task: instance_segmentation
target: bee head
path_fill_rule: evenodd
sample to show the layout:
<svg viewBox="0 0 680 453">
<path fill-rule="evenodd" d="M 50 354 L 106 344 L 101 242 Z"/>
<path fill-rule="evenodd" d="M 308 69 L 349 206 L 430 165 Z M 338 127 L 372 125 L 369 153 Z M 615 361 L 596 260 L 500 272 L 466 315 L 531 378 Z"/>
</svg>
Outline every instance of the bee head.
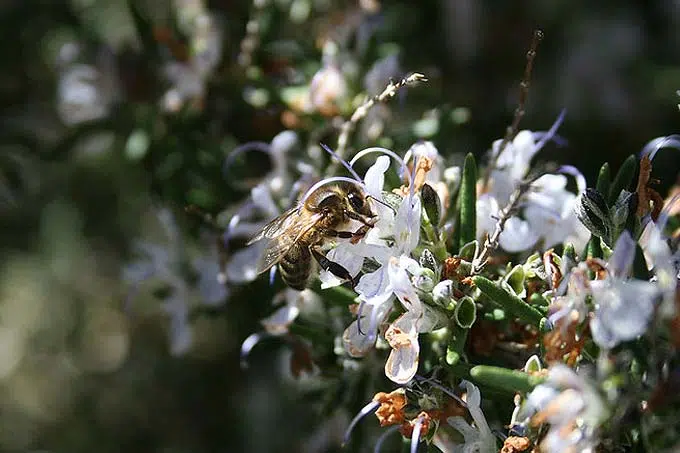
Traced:
<svg viewBox="0 0 680 453">
<path fill-rule="evenodd" d="M 370 205 L 367 201 L 367 195 L 361 191 L 355 188 L 349 191 L 347 195 L 347 200 L 351 209 L 357 213 L 369 218 L 375 217 L 375 214 L 370 210 Z"/>
</svg>

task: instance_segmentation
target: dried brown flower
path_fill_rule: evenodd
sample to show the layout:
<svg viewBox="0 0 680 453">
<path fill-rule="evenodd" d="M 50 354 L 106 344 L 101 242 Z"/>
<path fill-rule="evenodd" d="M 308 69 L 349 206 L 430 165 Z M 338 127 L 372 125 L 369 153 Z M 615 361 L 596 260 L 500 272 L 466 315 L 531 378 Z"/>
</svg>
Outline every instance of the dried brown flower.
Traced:
<svg viewBox="0 0 680 453">
<path fill-rule="evenodd" d="M 663 199 L 660 194 L 649 186 L 651 181 L 652 163 L 648 154 L 641 158 L 638 181 L 636 188 L 636 192 L 638 200 L 636 215 L 641 217 L 651 212 L 652 219 L 656 221 L 660 215 L 663 205 Z"/>
<path fill-rule="evenodd" d="M 375 413 L 381 426 L 386 426 L 404 423 L 405 419 L 404 409 L 407 403 L 407 399 L 403 390 L 398 389 L 390 393 L 380 392 L 374 396 L 373 401 L 380 403 L 380 405 Z"/>
<path fill-rule="evenodd" d="M 529 449 L 531 445 L 531 441 L 526 437 L 510 436 L 505 441 L 500 453 L 516 453 L 523 452 Z"/>
<path fill-rule="evenodd" d="M 570 366 L 574 366 L 585 344 L 586 336 L 588 327 L 586 326 L 585 330 L 579 334 L 577 330 L 579 324 L 578 319 L 578 313 L 573 312 L 568 316 L 566 316 L 557 321 L 554 329 L 544 335 L 543 340 L 546 351 L 545 356 L 546 363 L 562 362 L 566 354 L 567 356 L 565 363 Z"/>
<path fill-rule="evenodd" d="M 405 421 L 401 426 L 399 430 L 403 436 L 408 438 L 412 437 L 414 428 L 419 421 L 421 425 L 420 437 L 421 439 L 425 437 L 429 430 L 433 420 L 439 418 L 439 411 L 421 411 L 414 419 Z"/>
<path fill-rule="evenodd" d="M 546 272 L 550 279 L 551 288 L 555 289 L 559 287 L 563 277 L 560 267 L 556 261 L 556 255 L 553 249 L 550 249 L 543 254 L 543 262 Z"/>
</svg>

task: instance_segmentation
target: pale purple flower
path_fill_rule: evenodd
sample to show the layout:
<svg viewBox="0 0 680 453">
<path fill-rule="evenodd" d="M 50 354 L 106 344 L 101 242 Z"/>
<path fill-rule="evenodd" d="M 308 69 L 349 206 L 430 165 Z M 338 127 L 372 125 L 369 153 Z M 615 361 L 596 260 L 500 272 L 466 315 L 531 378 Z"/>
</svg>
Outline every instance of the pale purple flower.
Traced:
<svg viewBox="0 0 680 453">
<path fill-rule="evenodd" d="M 534 181 L 521 204 L 521 215 L 511 217 L 506 223 L 499 240 L 501 248 L 509 252 L 518 252 L 527 250 L 533 247 L 540 241 L 545 249 L 568 240 L 578 246 L 584 245 L 589 236 L 587 231 L 576 218 L 573 208 L 577 200 L 577 195 L 566 190 L 567 180 L 565 175 L 546 174 Z M 519 132 L 511 142 L 498 154 L 502 140 L 495 141 L 492 146 L 492 155 L 497 156 L 496 165 L 490 175 L 488 192 L 480 195 L 477 201 L 477 238 L 481 241 L 485 235 L 494 231 L 500 212 L 508 203 L 512 194 L 527 177 L 532 159 L 542 148 L 547 141 L 554 138 L 556 130 L 563 118 L 563 113 L 547 133 L 535 133 L 527 130 Z M 585 190 L 585 178 L 572 167 L 565 167 L 562 172 L 573 175 L 576 179 L 579 193 Z"/>
<path fill-rule="evenodd" d="M 426 271 L 410 255 L 420 241 L 421 201 L 419 195 L 415 194 L 411 183 L 411 192 L 403 197 L 396 212 L 382 203 L 370 201 L 378 219 L 363 239 L 355 244 L 341 241 L 327 254 L 328 258 L 342 265 L 354 276 L 360 272 L 365 258 L 369 258 L 377 262 L 379 266 L 375 271 L 363 274 L 355 288 L 361 302 L 360 312 L 357 319 L 345 331 L 343 338 L 346 350 L 353 356 L 362 356 L 375 344 L 378 326 L 390 311 L 395 296 L 399 300 L 405 312 L 387 329 L 385 337 L 392 349 L 385 368 L 386 375 L 396 383 L 406 383 L 414 376 L 417 369 L 419 352 L 418 333 L 426 329 L 431 330 L 437 323 L 438 319 L 425 310 L 418 295 L 415 282 L 422 284 Z M 390 162 L 387 156 L 380 156 L 366 173 L 364 180 L 365 191 L 374 199 L 383 200 L 384 174 L 389 167 Z M 322 287 L 330 287 L 342 282 L 329 272 L 321 272 Z M 375 148 L 370 148 L 357 154 L 350 165 L 362 156 L 371 152 L 381 152 L 391 155 L 404 166 L 403 162 L 392 151 Z M 367 319 L 362 320 L 368 311 Z"/>
<path fill-rule="evenodd" d="M 407 311 L 398 318 L 390 325 L 385 333 L 385 338 L 392 349 L 385 365 L 385 374 L 389 379 L 398 384 L 406 384 L 415 376 L 418 366 L 420 348 L 418 340 L 418 326 L 422 314 L 414 311 Z"/>
<path fill-rule="evenodd" d="M 680 276 L 680 252 L 676 252 L 674 256 L 672 251 L 663 232 L 668 216 L 668 212 L 676 203 L 680 202 L 680 195 L 676 195 L 663 210 L 656 223 L 650 219 L 639 238 L 639 243 L 643 250 L 649 270 L 654 272 L 653 279 L 663 296 L 659 311 L 660 317 L 669 318 L 675 314 L 675 294 Z"/>
<path fill-rule="evenodd" d="M 310 83 L 307 109 L 311 111 L 319 111 L 326 114 L 331 113 L 335 110 L 337 103 L 343 100 L 347 95 L 347 84 L 343 75 L 337 62 L 337 54 L 338 50 L 337 45 L 332 41 L 328 41 L 325 45 L 323 51 L 323 59 L 321 68 L 315 74 Z"/>
<path fill-rule="evenodd" d="M 473 424 L 468 423 L 463 417 L 457 416 L 447 418 L 447 423 L 464 437 L 464 443 L 454 443 L 449 440 L 435 434 L 433 441 L 436 446 L 444 453 L 453 453 L 457 452 L 468 453 L 494 453 L 498 451 L 496 444 L 495 438 L 491 430 L 481 409 L 481 395 L 479 389 L 473 384 L 468 381 L 461 381 L 466 390 L 466 400 L 467 408 L 473 420 Z"/>
<path fill-rule="evenodd" d="M 287 333 L 289 327 L 299 315 L 301 311 L 308 310 L 313 306 L 319 304 L 319 295 L 308 289 L 301 291 L 289 288 L 285 288 L 274 297 L 272 304 L 277 305 L 283 302 L 282 306 L 269 316 L 260 321 L 268 333 L 272 335 L 281 335 Z"/>
<path fill-rule="evenodd" d="M 618 239 L 612 256 L 609 261 L 609 275 L 605 279 L 592 281 L 590 285 L 595 305 L 594 315 L 590 322 L 590 326 L 594 341 L 602 348 L 610 349 L 622 342 L 634 339 L 645 333 L 654 309 L 654 303 L 659 295 L 659 288 L 654 284 L 643 280 L 626 279 L 634 258 L 635 250 L 635 242 L 627 231 L 624 231 Z"/>
<path fill-rule="evenodd" d="M 57 87 L 57 110 L 62 121 L 68 125 L 74 125 L 103 118 L 107 116 L 118 96 L 118 83 L 115 76 L 116 72 L 114 56 L 109 52 L 104 51 L 99 54 L 97 60 L 94 64 L 84 64 L 76 61 L 80 53 L 80 49 L 77 43 L 70 42 L 62 46 L 58 63 L 61 67 Z"/>
<path fill-rule="evenodd" d="M 609 413 L 604 399 L 588 381 L 575 373 L 572 369 L 562 364 L 555 364 L 550 368 L 547 381 L 543 384 L 536 386 L 528 396 L 524 405 L 517 416 L 519 420 L 526 420 L 533 415 L 535 421 L 549 424 L 549 431 L 541 443 L 541 449 L 547 453 L 558 453 L 576 451 L 593 451 L 597 443 L 597 429 L 606 419 Z"/>
<path fill-rule="evenodd" d="M 323 112 L 332 111 L 338 101 L 342 100 L 347 95 L 347 85 L 344 76 L 336 64 L 331 63 L 324 66 L 317 71 L 310 82 L 309 93 L 309 106 L 310 110 Z"/>
</svg>

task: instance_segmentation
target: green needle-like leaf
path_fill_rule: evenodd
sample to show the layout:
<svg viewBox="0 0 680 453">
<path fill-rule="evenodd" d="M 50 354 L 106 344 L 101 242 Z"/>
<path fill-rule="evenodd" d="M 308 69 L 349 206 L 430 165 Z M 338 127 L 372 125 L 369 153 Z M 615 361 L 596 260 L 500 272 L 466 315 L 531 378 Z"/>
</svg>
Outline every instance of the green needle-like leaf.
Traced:
<svg viewBox="0 0 680 453">
<path fill-rule="evenodd" d="M 542 382 L 545 378 L 530 375 L 524 372 L 493 366 L 480 365 L 473 367 L 470 371 L 470 375 L 476 382 L 500 389 L 506 390 L 510 392 L 530 392 L 534 387 Z"/>
<path fill-rule="evenodd" d="M 463 328 L 469 328 L 473 325 L 476 320 L 476 305 L 474 301 L 471 297 L 466 296 L 461 299 L 457 302 L 455 310 L 454 315 L 455 320 L 458 325 Z"/>
<path fill-rule="evenodd" d="M 613 206 L 622 190 L 629 189 L 637 168 L 637 160 L 635 155 L 630 155 L 624 162 L 618 172 L 611 186 L 609 194 L 609 205 Z"/>
<path fill-rule="evenodd" d="M 611 174 L 610 167 L 608 163 L 604 163 L 600 169 L 597 181 L 596 188 L 599 193 L 608 195 L 611 187 Z"/>
<path fill-rule="evenodd" d="M 603 252 L 601 244 L 601 239 L 592 234 L 587 246 L 587 252 L 586 254 L 587 258 L 603 258 Z"/>
<path fill-rule="evenodd" d="M 528 322 L 534 325 L 539 326 L 543 316 L 539 311 L 525 302 L 521 299 L 510 292 L 502 288 L 487 278 L 480 276 L 474 276 L 473 280 L 475 284 L 480 290 L 485 295 L 504 309 L 515 316 Z"/>
<path fill-rule="evenodd" d="M 458 364 L 462 355 L 466 340 L 467 339 L 468 329 L 460 327 L 455 321 L 451 325 L 451 336 L 447 345 L 446 358 L 446 363 L 450 366 L 454 366 Z"/>
<path fill-rule="evenodd" d="M 470 152 L 465 159 L 459 195 L 460 197 L 460 230 L 459 249 L 476 238 L 476 197 L 477 169 L 475 159 Z"/>
</svg>

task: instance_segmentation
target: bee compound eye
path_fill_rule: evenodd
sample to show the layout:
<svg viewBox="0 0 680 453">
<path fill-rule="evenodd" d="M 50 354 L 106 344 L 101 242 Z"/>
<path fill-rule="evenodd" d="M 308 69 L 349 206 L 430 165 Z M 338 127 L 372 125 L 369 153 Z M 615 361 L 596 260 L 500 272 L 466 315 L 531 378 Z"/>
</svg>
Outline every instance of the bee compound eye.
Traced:
<svg viewBox="0 0 680 453">
<path fill-rule="evenodd" d="M 363 208 L 364 204 L 364 199 L 358 194 L 354 193 L 350 193 L 348 197 L 349 199 L 350 205 L 351 205 L 353 209 L 357 210 L 357 211 Z"/>
</svg>

